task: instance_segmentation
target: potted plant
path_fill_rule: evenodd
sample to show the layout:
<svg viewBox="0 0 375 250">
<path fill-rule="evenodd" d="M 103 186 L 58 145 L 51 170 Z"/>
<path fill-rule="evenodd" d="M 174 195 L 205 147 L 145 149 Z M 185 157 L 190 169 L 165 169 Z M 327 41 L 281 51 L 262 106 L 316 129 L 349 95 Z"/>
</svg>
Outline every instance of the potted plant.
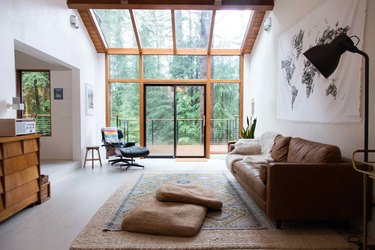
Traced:
<svg viewBox="0 0 375 250">
<path fill-rule="evenodd" d="M 254 138 L 254 134 L 256 126 L 257 120 L 256 118 L 252 119 L 252 116 L 250 120 L 248 116 L 247 117 L 247 125 L 246 129 L 244 126 L 243 128 L 240 132 L 241 138 L 246 139 L 250 139 Z"/>
</svg>

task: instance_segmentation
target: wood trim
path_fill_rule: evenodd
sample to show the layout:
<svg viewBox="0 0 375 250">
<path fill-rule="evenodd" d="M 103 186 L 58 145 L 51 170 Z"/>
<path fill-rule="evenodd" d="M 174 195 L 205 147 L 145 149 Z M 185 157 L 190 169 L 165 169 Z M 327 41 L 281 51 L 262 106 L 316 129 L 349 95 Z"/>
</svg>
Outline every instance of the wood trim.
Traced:
<svg viewBox="0 0 375 250">
<path fill-rule="evenodd" d="M 241 79 L 237 80 L 223 80 L 211 79 L 210 82 L 213 83 L 241 83 Z"/>
<path fill-rule="evenodd" d="M 88 9 L 79 9 L 78 11 L 83 22 L 85 26 L 95 48 L 98 53 L 105 53 L 106 51 L 107 46 L 105 41 L 101 33 L 98 28 L 98 24 L 96 23 L 95 19 L 92 15 L 90 10 Z"/>
<path fill-rule="evenodd" d="M 192 80 L 184 79 L 167 79 L 163 80 L 145 79 L 142 81 L 146 84 L 176 84 L 180 83 L 185 84 L 200 84 L 205 83 L 208 81 L 205 79 Z"/>
<path fill-rule="evenodd" d="M 274 5 L 273 0 L 222 0 L 220 5 L 215 5 L 215 1 L 211 0 L 161 0 L 157 2 L 150 0 L 129 0 L 124 3 L 123 1 L 119 0 L 68 0 L 67 3 L 69 8 L 76 9 L 101 9 L 99 8 L 108 9 L 175 9 L 199 9 L 217 10 L 230 9 L 242 9 L 265 10 L 272 10 Z"/>
<path fill-rule="evenodd" d="M 143 48 L 142 50 L 142 54 L 145 55 L 193 55 L 197 56 L 202 55 L 202 56 L 213 55 L 229 55 L 238 56 L 242 54 L 240 49 L 177 49 L 177 47 L 175 52 L 173 48 L 167 49 L 169 48 Z M 106 52 L 111 55 L 113 54 L 126 55 L 137 55 L 141 52 L 136 48 L 109 48 Z"/>
<path fill-rule="evenodd" d="M 171 10 L 171 17 L 172 27 L 172 31 L 173 47 L 173 54 L 176 54 L 177 52 L 176 37 L 175 21 L 175 15 L 174 10 Z"/>
<path fill-rule="evenodd" d="M 141 81 L 137 79 L 108 79 L 108 83 L 118 82 L 121 83 L 138 83 Z"/>
<path fill-rule="evenodd" d="M 108 47 L 109 47 L 100 28 L 98 28 L 99 26 L 99 24 L 94 16 L 93 10 L 89 10 L 88 15 L 89 13 L 89 17 L 94 27 L 95 31 L 98 35 L 103 49 L 105 53 Z"/>
<path fill-rule="evenodd" d="M 244 91 L 244 55 L 241 55 L 240 58 L 240 87 L 239 100 L 240 104 L 239 111 L 239 128 L 241 128 L 242 128 L 243 124 L 243 111 Z M 240 129 L 239 130 L 238 132 L 240 136 Z"/>
<path fill-rule="evenodd" d="M 251 28 L 254 26 L 255 18 L 254 19 L 256 12 L 254 12 L 252 13 L 246 28 L 243 40 L 242 41 L 240 49 L 242 55 L 245 51 L 245 49 L 247 41 L 251 32 Z"/>
<path fill-rule="evenodd" d="M 139 55 L 139 53 L 140 53 L 138 48 L 108 48 L 107 53 L 110 55 L 114 54 L 123 55 Z"/>
<path fill-rule="evenodd" d="M 211 53 L 212 42 L 213 36 L 214 26 L 216 15 L 216 11 L 214 10 L 212 14 L 211 20 L 210 31 L 208 42 L 207 54 L 210 55 Z"/>
<path fill-rule="evenodd" d="M 143 71 L 143 58 L 141 55 L 139 60 L 140 86 L 140 101 L 139 99 L 140 105 L 139 117 L 140 125 L 140 145 L 143 146 L 145 145 L 145 140 L 144 131 L 145 127 L 144 120 L 144 110 L 145 112 L 144 105 L 144 90 Z"/>
<path fill-rule="evenodd" d="M 142 49 L 140 40 L 137 27 L 136 24 L 134 14 L 132 10 L 133 9 L 129 9 L 129 11 L 130 15 L 133 28 L 133 29 L 135 36 L 138 49 L 138 53 L 141 54 L 142 54 Z"/>
<path fill-rule="evenodd" d="M 109 127 L 110 125 L 110 110 L 109 103 L 110 99 L 109 90 L 109 57 L 107 53 L 105 55 L 105 93 L 106 91 L 105 96 L 106 102 L 105 100 L 106 105 L 105 107 L 106 113 L 106 126 Z"/>
<path fill-rule="evenodd" d="M 266 13 L 265 11 L 254 11 L 250 27 L 247 31 L 247 33 L 242 45 L 241 46 L 241 52 L 244 53 L 249 54 L 251 53 L 257 37 L 259 33 L 261 27 Z"/>
<path fill-rule="evenodd" d="M 206 89 L 206 127 L 205 125 L 206 133 L 206 141 L 205 146 L 206 146 L 205 150 L 206 154 L 206 158 L 209 159 L 210 157 L 210 141 L 211 137 L 210 130 L 211 132 L 210 121 L 211 99 L 211 84 L 210 80 L 211 74 L 211 56 L 207 56 L 207 70 Z"/>
</svg>

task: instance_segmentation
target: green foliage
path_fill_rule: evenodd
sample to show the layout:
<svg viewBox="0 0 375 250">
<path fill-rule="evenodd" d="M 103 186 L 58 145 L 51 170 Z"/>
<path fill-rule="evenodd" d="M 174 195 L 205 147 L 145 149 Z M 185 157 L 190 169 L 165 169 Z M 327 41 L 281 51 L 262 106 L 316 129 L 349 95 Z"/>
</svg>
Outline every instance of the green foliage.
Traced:
<svg viewBox="0 0 375 250">
<path fill-rule="evenodd" d="M 247 125 L 246 129 L 245 126 L 241 131 L 241 138 L 245 138 L 250 139 L 254 138 L 254 134 L 256 126 L 257 120 L 256 118 L 252 119 L 251 117 L 250 121 L 248 115 L 247 118 Z"/>
<path fill-rule="evenodd" d="M 21 76 L 22 94 L 22 100 L 24 104 L 23 116 L 26 117 L 37 117 L 36 124 L 36 132 L 46 135 L 51 135 L 51 119 L 50 115 L 51 109 L 50 85 L 49 72 L 43 71 L 23 71 Z"/>
</svg>

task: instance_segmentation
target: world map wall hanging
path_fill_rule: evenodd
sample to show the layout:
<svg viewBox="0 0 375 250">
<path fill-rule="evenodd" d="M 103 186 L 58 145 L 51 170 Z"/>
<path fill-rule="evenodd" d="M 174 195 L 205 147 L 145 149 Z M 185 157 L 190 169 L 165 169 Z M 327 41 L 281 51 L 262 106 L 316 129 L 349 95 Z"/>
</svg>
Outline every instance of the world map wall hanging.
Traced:
<svg viewBox="0 0 375 250">
<path fill-rule="evenodd" d="M 362 77 L 361 71 L 362 63 L 362 57 L 358 55 L 347 52 L 342 55 L 339 65 L 335 72 L 327 79 L 311 64 L 303 54 L 307 50 L 316 45 L 330 43 L 338 34 L 345 32 L 349 37 L 354 35 L 360 38 L 357 48 L 362 49 L 365 22 L 366 0 L 329 0 L 323 4 L 319 6 L 295 25 L 281 35 L 279 39 L 277 110 L 277 118 L 284 120 L 329 123 L 351 123 L 360 121 L 360 108 Z M 353 38 L 354 43 L 358 42 Z"/>
</svg>

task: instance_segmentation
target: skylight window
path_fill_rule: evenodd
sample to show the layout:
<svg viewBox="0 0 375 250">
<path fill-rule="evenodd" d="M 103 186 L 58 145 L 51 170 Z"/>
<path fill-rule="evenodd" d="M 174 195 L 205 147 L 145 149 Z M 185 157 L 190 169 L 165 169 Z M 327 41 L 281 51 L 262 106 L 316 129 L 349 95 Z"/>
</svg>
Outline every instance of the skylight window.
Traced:
<svg viewBox="0 0 375 250">
<path fill-rule="evenodd" d="M 107 48 L 113 48 L 136 49 L 140 53 L 144 53 L 148 54 L 157 53 L 154 49 L 168 49 L 175 54 L 184 50 L 196 49 L 201 51 L 206 48 L 208 55 L 211 49 L 241 49 L 245 34 L 253 14 L 251 10 L 174 10 L 146 9 L 131 10 L 105 9 L 95 9 L 93 12 L 98 28 L 101 32 L 106 42 Z M 135 53 L 134 51 L 128 50 L 128 52 Z M 211 24 L 212 20 L 214 20 L 214 25 Z M 190 53 L 185 51 L 183 54 Z M 210 33 L 213 26 L 212 34 Z M 211 44 L 211 48 L 207 47 Z"/>
<path fill-rule="evenodd" d="M 176 10 L 175 13 L 176 43 L 177 48 L 207 48 L 210 34 L 210 30 L 212 14 L 212 11 L 198 10 Z"/>
<path fill-rule="evenodd" d="M 224 11 L 217 11 L 216 14 L 214 27 L 213 38 L 213 43 L 212 48 L 229 49 L 236 49 L 240 48 L 246 31 L 246 28 L 253 13 L 253 11 L 230 11 L 226 10 Z"/>
<path fill-rule="evenodd" d="M 172 48 L 173 44 L 172 39 L 172 31 L 171 10 L 134 10 L 134 14 L 142 48 Z"/>
<path fill-rule="evenodd" d="M 109 48 L 137 48 L 137 46 L 133 28 L 131 21 L 130 14 L 128 10 L 116 10 L 98 9 L 94 11 L 95 17 L 104 37 Z"/>
</svg>

